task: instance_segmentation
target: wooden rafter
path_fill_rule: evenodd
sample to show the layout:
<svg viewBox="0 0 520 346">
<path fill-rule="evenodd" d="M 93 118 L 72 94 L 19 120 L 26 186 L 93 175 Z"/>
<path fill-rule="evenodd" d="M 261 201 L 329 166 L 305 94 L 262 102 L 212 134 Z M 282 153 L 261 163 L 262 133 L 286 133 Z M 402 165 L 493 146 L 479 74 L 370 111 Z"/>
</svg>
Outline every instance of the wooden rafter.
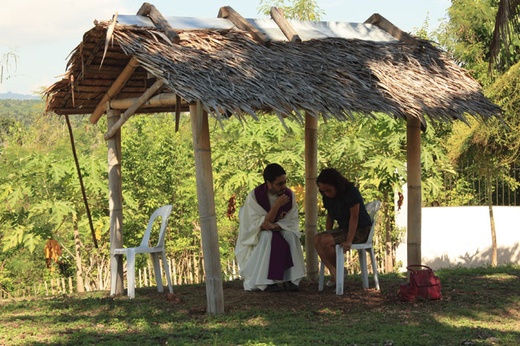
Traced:
<svg viewBox="0 0 520 346">
<path fill-rule="evenodd" d="M 375 13 L 364 22 L 367 24 L 371 24 L 377 26 L 391 35 L 398 40 L 408 44 L 417 45 L 418 41 L 411 36 L 400 29 L 378 13 Z"/>
<path fill-rule="evenodd" d="M 224 18 L 229 20 L 236 26 L 240 29 L 247 31 L 253 36 L 254 40 L 268 47 L 270 45 L 270 41 L 265 34 L 260 31 L 250 23 L 230 6 L 225 6 L 220 8 L 218 15 L 219 18 Z"/>
<path fill-rule="evenodd" d="M 114 98 L 122 89 L 126 83 L 130 78 L 135 70 L 139 65 L 139 63 L 135 57 L 132 57 L 131 59 L 110 87 L 96 107 L 90 118 L 90 122 L 95 124 L 99 120 L 103 113 L 106 109 L 106 103 Z"/>
<path fill-rule="evenodd" d="M 124 113 L 118 120 L 109 130 L 104 136 L 105 140 L 111 139 L 114 135 L 129 118 L 134 114 L 136 110 L 153 96 L 155 92 L 161 88 L 165 84 L 160 80 L 158 80 L 137 99 L 134 102 Z"/>
<path fill-rule="evenodd" d="M 272 7 L 270 11 L 271 18 L 273 19 L 290 42 L 294 43 L 298 43 L 302 41 L 296 31 L 291 24 L 285 17 L 282 10 L 275 7 Z"/>
<path fill-rule="evenodd" d="M 154 5 L 147 3 L 143 3 L 143 4 L 137 13 L 137 15 L 148 16 L 159 30 L 165 32 L 166 36 L 170 39 L 172 43 L 178 44 L 180 42 L 180 38 L 178 34 L 174 30 L 162 14 L 158 11 Z"/>
</svg>

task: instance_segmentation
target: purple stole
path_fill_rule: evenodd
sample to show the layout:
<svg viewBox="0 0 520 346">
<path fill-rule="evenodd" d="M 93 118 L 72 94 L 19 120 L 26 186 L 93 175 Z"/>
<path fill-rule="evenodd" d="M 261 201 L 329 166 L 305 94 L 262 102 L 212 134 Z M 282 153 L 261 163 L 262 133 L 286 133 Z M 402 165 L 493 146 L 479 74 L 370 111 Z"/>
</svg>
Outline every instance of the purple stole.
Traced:
<svg viewBox="0 0 520 346">
<path fill-rule="evenodd" d="M 285 270 L 292 267 L 293 263 L 289 245 L 282 235 L 280 231 L 272 231 L 272 235 L 270 259 L 268 277 L 268 279 L 275 280 L 283 280 L 283 275 Z M 268 197 L 268 191 L 267 184 L 265 183 L 255 188 L 254 193 L 258 203 L 267 213 L 271 209 Z M 292 207 L 293 197 L 292 191 L 286 187 L 284 194 L 290 198 L 289 202 L 279 208 L 278 212 L 275 218 L 275 222 L 284 217 Z"/>
</svg>

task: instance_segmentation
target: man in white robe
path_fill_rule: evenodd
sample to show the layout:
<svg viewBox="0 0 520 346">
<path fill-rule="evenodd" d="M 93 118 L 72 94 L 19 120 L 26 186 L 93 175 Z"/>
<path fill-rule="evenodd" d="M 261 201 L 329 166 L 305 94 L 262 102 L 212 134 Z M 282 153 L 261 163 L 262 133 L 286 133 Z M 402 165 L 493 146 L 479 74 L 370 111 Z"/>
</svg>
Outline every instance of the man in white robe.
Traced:
<svg viewBox="0 0 520 346">
<path fill-rule="evenodd" d="M 300 241 L 301 233 L 299 229 L 298 208 L 292 191 L 286 187 L 286 173 L 279 164 L 269 164 L 264 171 L 264 183 L 256 188 L 247 196 L 244 204 L 239 213 L 239 232 L 235 252 L 241 275 L 244 280 L 244 289 L 248 291 L 259 290 L 270 292 L 275 292 L 283 290 L 297 291 L 299 283 L 305 274 L 305 268 L 302 249 Z M 277 285 L 282 282 L 283 286 Z"/>
</svg>

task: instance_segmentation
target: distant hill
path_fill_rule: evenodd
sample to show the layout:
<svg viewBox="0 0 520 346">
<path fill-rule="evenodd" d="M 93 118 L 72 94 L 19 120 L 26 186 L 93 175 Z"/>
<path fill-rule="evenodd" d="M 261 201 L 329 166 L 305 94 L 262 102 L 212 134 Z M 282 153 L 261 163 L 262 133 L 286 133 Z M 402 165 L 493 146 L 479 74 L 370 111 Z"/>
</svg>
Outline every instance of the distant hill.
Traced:
<svg viewBox="0 0 520 346">
<path fill-rule="evenodd" d="M 38 100 L 42 99 L 38 96 L 32 95 L 20 94 L 9 92 L 5 93 L 0 93 L 0 99 L 7 100 L 5 99 L 18 100 Z"/>
</svg>

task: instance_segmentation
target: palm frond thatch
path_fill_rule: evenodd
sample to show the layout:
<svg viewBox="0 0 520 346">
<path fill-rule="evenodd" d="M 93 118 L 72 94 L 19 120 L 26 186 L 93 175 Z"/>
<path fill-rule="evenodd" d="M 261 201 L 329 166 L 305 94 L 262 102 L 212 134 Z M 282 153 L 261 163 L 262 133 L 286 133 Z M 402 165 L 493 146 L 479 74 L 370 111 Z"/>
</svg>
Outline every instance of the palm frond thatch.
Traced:
<svg viewBox="0 0 520 346">
<path fill-rule="evenodd" d="M 316 39 L 299 43 L 273 42 L 267 47 L 254 41 L 248 33 L 236 29 L 224 30 L 179 30 L 180 44 L 171 44 L 158 29 L 146 27 L 116 25 L 104 55 L 106 31 L 110 29 L 111 22 L 100 22 L 84 35 L 83 42 L 72 52 L 68 65 L 68 79 L 56 83 L 47 90 L 48 110 L 61 114 L 90 114 L 132 56 L 141 64 L 117 96 L 119 98 L 136 98 L 158 79 L 165 83 L 164 92 L 174 93 L 187 102 L 201 101 L 207 111 L 218 114 L 230 113 L 255 116 L 257 112 L 270 111 L 284 115 L 304 111 L 316 116 L 332 117 L 343 120 L 356 113 L 368 115 L 379 112 L 402 118 L 414 117 L 422 119 L 426 115 L 436 120 L 464 119 L 469 114 L 483 119 L 500 114 L 500 109 L 483 96 L 479 84 L 435 46 L 425 40 L 417 39 L 417 44 L 394 43 L 337 38 Z M 172 106 L 162 107 L 139 108 L 137 113 L 173 111 Z M 75 104 L 72 104 L 70 76 L 74 77 Z"/>
</svg>

